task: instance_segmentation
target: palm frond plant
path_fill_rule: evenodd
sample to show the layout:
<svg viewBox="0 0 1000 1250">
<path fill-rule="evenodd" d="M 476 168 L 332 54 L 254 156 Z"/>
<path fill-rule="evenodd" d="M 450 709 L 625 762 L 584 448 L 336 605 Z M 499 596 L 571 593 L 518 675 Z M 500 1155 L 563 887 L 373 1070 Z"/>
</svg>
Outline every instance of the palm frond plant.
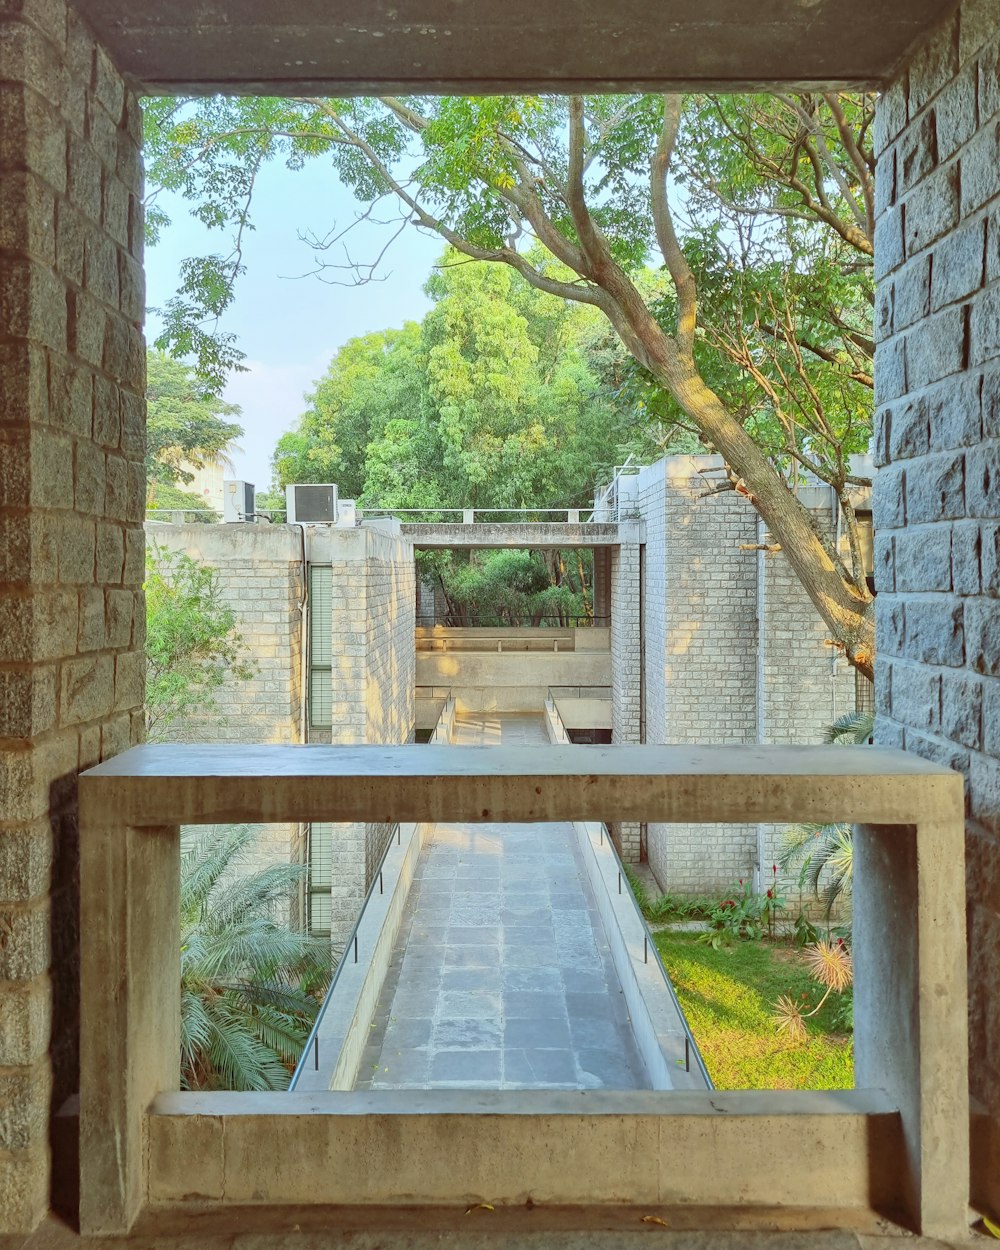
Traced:
<svg viewBox="0 0 1000 1250">
<path fill-rule="evenodd" d="M 243 875 L 230 872 L 244 859 L 257 834 L 251 826 L 211 827 L 194 839 L 181 854 L 181 1085 L 183 1089 L 278 1090 L 286 1087 L 317 1013 L 332 970 L 330 942 L 309 937 L 280 923 L 277 912 L 282 901 L 291 898 L 306 867 L 282 863 Z"/>
<path fill-rule="evenodd" d="M 798 885 L 800 889 L 810 888 L 816 897 L 822 899 L 828 921 L 839 901 L 851 896 L 853 869 L 853 846 L 851 825 L 835 823 L 826 825 L 798 824 L 787 830 L 777 861 L 783 872 L 798 868 Z M 824 741 L 831 744 L 846 745 L 864 745 L 870 743 L 873 731 L 873 715 L 869 712 L 850 712 L 839 718 L 824 731 Z"/>
</svg>

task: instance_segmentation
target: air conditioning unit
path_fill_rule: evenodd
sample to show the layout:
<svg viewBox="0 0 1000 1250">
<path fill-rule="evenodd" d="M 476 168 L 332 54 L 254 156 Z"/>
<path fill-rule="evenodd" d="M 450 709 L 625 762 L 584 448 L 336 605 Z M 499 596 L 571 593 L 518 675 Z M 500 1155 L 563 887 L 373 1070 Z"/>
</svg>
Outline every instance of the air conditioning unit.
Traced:
<svg viewBox="0 0 1000 1250">
<path fill-rule="evenodd" d="M 253 484 L 243 481 L 225 480 L 223 492 L 223 522 L 252 522 L 256 520 L 255 497 L 255 488 Z"/>
<path fill-rule="evenodd" d="M 338 489 L 336 484 L 291 484 L 286 487 L 287 522 L 302 524 L 335 524 L 337 520 L 338 506 Z"/>
<path fill-rule="evenodd" d="M 356 500 L 340 499 L 337 506 L 337 519 L 336 523 L 339 528 L 353 528 L 358 524 Z"/>
</svg>

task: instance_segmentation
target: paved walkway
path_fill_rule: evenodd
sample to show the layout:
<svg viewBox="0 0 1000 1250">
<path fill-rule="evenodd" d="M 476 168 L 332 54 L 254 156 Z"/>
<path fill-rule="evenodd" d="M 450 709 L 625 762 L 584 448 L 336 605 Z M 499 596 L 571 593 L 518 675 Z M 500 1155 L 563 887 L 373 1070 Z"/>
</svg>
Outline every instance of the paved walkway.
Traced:
<svg viewBox="0 0 1000 1250">
<path fill-rule="evenodd" d="M 438 825 L 425 845 L 407 904 L 393 960 L 376 1013 L 372 1035 L 360 1067 L 356 1088 L 649 1088 L 648 1079 L 635 1046 L 620 987 L 586 875 L 575 833 L 570 824 Z M 540 717 L 485 715 L 460 719 L 456 727 L 456 744 L 548 744 Z"/>
</svg>

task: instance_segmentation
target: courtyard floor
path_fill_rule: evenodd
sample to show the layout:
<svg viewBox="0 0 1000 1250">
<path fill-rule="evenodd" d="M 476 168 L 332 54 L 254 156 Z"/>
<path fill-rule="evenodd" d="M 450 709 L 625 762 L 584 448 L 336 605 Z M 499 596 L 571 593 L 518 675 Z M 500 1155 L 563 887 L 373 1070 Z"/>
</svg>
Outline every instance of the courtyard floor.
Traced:
<svg viewBox="0 0 1000 1250">
<path fill-rule="evenodd" d="M 649 1081 L 635 1044 L 621 989 L 572 825 L 438 825 L 422 851 L 391 964 L 355 1088 L 649 1088 Z M 458 719 L 454 742 L 466 745 L 548 745 L 540 716 L 482 714 Z"/>
</svg>

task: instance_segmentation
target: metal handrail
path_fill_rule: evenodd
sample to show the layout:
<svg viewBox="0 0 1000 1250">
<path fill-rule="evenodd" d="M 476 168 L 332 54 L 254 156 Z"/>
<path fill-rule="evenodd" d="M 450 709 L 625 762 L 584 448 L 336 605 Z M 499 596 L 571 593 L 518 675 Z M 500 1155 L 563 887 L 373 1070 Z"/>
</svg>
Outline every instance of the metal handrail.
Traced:
<svg viewBox="0 0 1000 1250">
<path fill-rule="evenodd" d="M 393 831 L 387 842 L 378 866 L 366 893 L 364 900 L 350 934 L 340 955 L 328 988 L 288 1085 L 288 1091 L 294 1091 L 300 1073 L 309 1054 L 317 1045 L 319 1029 L 340 977 L 341 971 L 347 962 L 346 955 L 353 945 L 355 964 L 359 956 L 357 941 L 359 927 L 377 885 L 381 893 L 383 886 L 382 876 L 385 861 L 391 847 L 394 833 L 398 846 L 400 839 L 400 822 L 394 822 Z"/>
<path fill-rule="evenodd" d="M 647 951 L 651 949 L 657 966 L 682 1024 L 689 1049 L 689 1054 L 693 1052 L 696 1063 L 709 1090 L 715 1088 L 689 1024 L 686 1015 L 681 1006 L 646 919 L 641 910 L 636 899 L 623 862 L 606 823 L 601 823 L 611 851 L 618 865 L 619 875 L 619 892 L 624 893 L 622 887 L 623 883 L 629 899 L 642 926 Z"/>
</svg>

